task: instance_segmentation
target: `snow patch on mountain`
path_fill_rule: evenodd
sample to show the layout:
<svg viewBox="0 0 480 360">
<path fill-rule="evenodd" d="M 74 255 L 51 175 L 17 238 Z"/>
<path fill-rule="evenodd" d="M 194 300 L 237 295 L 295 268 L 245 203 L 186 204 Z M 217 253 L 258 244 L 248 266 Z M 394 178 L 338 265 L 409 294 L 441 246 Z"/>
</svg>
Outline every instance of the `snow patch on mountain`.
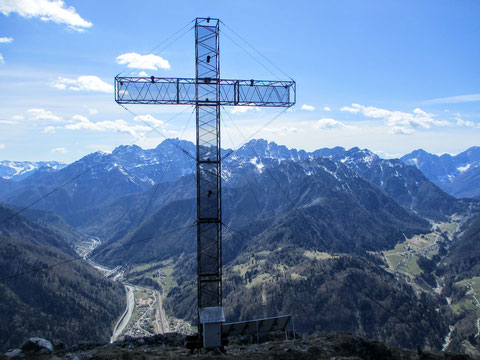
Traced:
<svg viewBox="0 0 480 360">
<path fill-rule="evenodd" d="M 12 161 L 6 160 L 4 161 L 0 161 L 0 177 L 4 179 L 9 179 L 17 181 L 21 180 L 31 175 L 37 171 L 41 168 L 49 168 L 54 170 L 58 170 L 62 169 L 68 165 L 66 164 L 54 161 L 43 161 L 39 162 L 21 161 Z"/>
<path fill-rule="evenodd" d="M 465 172 L 466 171 L 472 167 L 472 164 L 468 164 L 465 166 L 461 166 L 457 168 L 458 172 L 461 173 Z"/>
<path fill-rule="evenodd" d="M 401 160 L 405 163 L 416 167 L 423 172 L 426 177 L 446 192 L 458 198 L 465 197 L 474 197 L 480 195 L 480 147 L 475 146 L 470 148 L 463 152 L 453 156 L 449 154 L 438 155 L 429 153 L 422 149 L 416 150 L 402 157 Z"/>
</svg>

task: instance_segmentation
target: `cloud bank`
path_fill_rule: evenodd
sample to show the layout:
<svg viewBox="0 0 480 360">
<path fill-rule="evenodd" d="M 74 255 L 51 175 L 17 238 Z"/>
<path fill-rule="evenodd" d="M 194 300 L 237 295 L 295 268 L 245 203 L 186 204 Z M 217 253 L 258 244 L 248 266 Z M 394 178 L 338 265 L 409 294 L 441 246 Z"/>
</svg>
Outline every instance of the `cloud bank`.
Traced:
<svg viewBox="0 0 480 360">
<path fill-rule="evenodd" d="M 426 101 L 426 103 L 434 104 L 449 103 L 457 103 L 476 102 L 480 102 L 480 94 L 470 94 L 466 95 L 463 95 L 448 97 L 433 99 Z"/>
<path fill-rule="evenodd" d="M 103 92 L 108 93 L 113 93 L 114 89 L 114 86 L 105 82 L 96 76 L 80 76 L 75 79 L 71 79 L 62 77 L 58 77 L 58 79 L 51 85 L 56 88 L 62 90 L 87 91 Z"/>
<path fill-rule="evenodd" d="M 54 114 L 50 111 L 40 108 L 33 108 L 26 111 L 29 116 L 30 120 L 44 120 L 56 122 L 63 122 L 63 120 L 61 117 Z"/>
<path fill-rule="evenodd" d="M 169 70 L 170 66 L 169 62 L 165 59 L 159 56 L 152 54 L 145 55 L 141 55 L 136 53 L 127 53 L 120 55 L 115 59 L 118 64 L 124 65 L 126 64 L 128 68 L 143 69 L 153 70 L 164 69 Z"/>
<path fill-rule="evenodd" d="M 0 3 L 0 13 L 6 16 L 15 13 L 22 17 L 29 19 L 32 18 L 38 18 L 42 21 L 46 22 L 50 21 L 59 24 L 67 25 L 71 29 L 77 31 L 83 31 L 93 25 L 92 23 L 84 19 L 77 13 L 75 8 L 71 6 L 67 6 L 63 0 L 55 0 L 51 1 L 47 0 L 2 0 Z"/>
<path fill-rule="evenodd" d="M 69 124 L 65 125 L 65 129 L 72 130 L 86 130 L 97 131 L 101 132 L 108 131 L 126 133 L 136 137 L 139 131 L 146 131 L 151 129 L 150 127 L 141 125 L 131 125 L 126 122 L 127 121 L 121 120 L 92 122 L 86 117 L 82 115 L 74 115 L 71 122 Z"/>
<path fill-rule="evenodd" d="M 344 128 L 349 127 L 340 121 L 330 118 L 323 118 L 319 120 L 314 124 L 315 128 L 324 130 L 329 129 L 340 128 Z"/>
<path fill-rule="evenodd" d="M 315 109 L 315 107 L 311 105 L 305 104 L 304 103 L 301 107 L 301 110 L 312 111 L 316 110 Z"/>
<path fill-rule="evenodd" d="M 429 129 L 435 126 L 447 126 L 452 124 L 447 121 L 434 119 L 434 114 L 428 113 L 419 108 L 415 108 L 411 113 L 397 111 L 393 111 L 374 107 L 372 106 L 366 106 L 358 104 L 353 104 L 350 107 L 346 106 L 341 108 L 341 111 L 357 114 L 362 114 L 368 118 L 379 119 L 383 119 L 387 125 L 391 127 L 390 132 L 394 134 L 402 134 L 404 135 L 413 133 L 418 128 Z"/>
</svg>

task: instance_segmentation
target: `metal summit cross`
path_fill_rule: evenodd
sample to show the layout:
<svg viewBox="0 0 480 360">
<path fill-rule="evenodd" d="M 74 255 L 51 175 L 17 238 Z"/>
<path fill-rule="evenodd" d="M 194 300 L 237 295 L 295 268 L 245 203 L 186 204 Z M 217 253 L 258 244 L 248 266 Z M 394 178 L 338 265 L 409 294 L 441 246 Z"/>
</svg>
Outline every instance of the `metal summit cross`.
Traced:
<svg viewBox="0 0 480 360">
<path fill-rule="evenodd" d="M 206 325 L 216 321 L 220 324 L 224 320 L 222 304 L 222 240 L 221 180 L 220 111 L 221 106 L 289 107 L 295 104 L 295 81 L 236 80 L 220 79 L 219 24 L 221 20 L 211 18 L 196 18 L 195 26 L 196 78 L 123 77 L 115 76 L 115 101 L 120 104 L 165 104 L 196 105 L 196 164 L 197 198 L 197 270 L 199 333 L 204 335 L 204 347 L 212 347 L 221 346 L 221 334 L 217 334 L 207 344 Z"/>
</svg>

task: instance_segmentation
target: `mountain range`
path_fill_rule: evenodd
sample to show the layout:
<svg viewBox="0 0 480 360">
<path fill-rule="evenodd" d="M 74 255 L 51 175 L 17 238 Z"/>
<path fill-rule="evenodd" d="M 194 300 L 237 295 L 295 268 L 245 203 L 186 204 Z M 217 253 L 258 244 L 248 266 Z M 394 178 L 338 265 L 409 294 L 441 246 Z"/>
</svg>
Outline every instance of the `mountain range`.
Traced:
<svg viewBox="0 0 480 360">
<path fill-rule="evenodd" d="M 407 164 L 415 166 L 423 172 L 425 176 L 438 186 L 444 191 L 458 198 L 480 198 L 480 147 L 472 147 L 457 155 L 444 154 L 440 156 L 429 153 L 421 149 L 411 152 L 400 159 Z"/>
<path fill-rule="evenodd" d="M 438 270 L 438 274 L 421 270 L 411 278 L 393 274 L 380 254 L 395 248 L 410 238 L 427 236 L 437 224 L 471 219 L 480 210 L 480 200 L 460 199 L 446 193 L 417 167 L 408 164 L 409 159 L 383 159 L 366 149 L 337 147 L 309 152 L 293 149 L 263 140 L 252 140 L 234 152 L 223 149 L 223 262 L 226 274 L 224 288 L 227 317 L 234 320 L 274 315 L 283 312 L 297 312 L 299 329 L 309 333 L 326 329 L 350 331 L 398 345 L 412 347 L 429 341 L 436 348 L 440 348 L 452 322 L 458 321 L 443 297 L 435 292 L 422 278 L 444 281 L 446 289 L 459 279 L 441 275 L 441 263 L 449 264 L 449 255 L 464 263 L 469 276 L 477 272 L 470 260 L 463 261 L 465 250 L 449 250 L 446 232 L 442 234 L 442 246 L 448 254 L 422 260 Z M 93 236 L 101 238 L 101 244 L 91 255 L 96 262 L 112 266 L 122 266 L 129 281 L 135 282 L 147 276 L 156 281 L 149 267 L 158 270 L 162 263 L 170 262 L 172 280 L 176 285 L 164 294 L 167 311 L 180 318 L 193 320 L 195 299 L 195 178 L 194 145 L 190 142 L 168 138 L 154 149 L 144 150 L 137 146 L 120 146 L 111 153 L 95 152 L 63 168 L 40 167 L 27 178 L 0 179 L 0 201 L 19 208 L 30 207 L 25 214 L 30 220 L 55 232 L 63 240 L 56 245 L 66 251 L 82 237 Z M 385 305 L 382 309 L 364 294 L 373 294 Z M 464 238 L 451 235 L 451 241 L 458 245 Z M 299 310 L 297 297 L 305 300 L 304 308 Z M 454 272 L 453 268 L 444 267 L 444 272 Z"/>
<path fill-rule="evenodd" d="M 10 179 L 18 181 L 24 179 L 37 171 L 41 168 L 51 168 L 57 170 L 64 168 L 67 164 L 62 163 L 54 161 L 43 161 L 39 162 L 21 161 L 10 161 L 6 160 L 4 161 L 0 161 L 0 178 L 6 179 Z"/>
<path fill-rule="evenodd" d="M 21 206 L 30 204 L 49 192 L 55 192 L 35 206 L 41 209 L 54 211 L 61 214 L 69 223 L 80 226 L 89 221 L 96 213 L 93 209 L 104 206 L 126 195 L 144 192 L 152 188 L 152 184 L 174 182 L 185 177 L 193 180 L 195 165 L 193 159 L 186 154 L 194 154 L 194 145 L 190 142 L 173 139 L 163 141 L 156 149 L 143 150 L 137 146 L 120 146 L 110 154 L 98 152 L 91 154 L 59 170 L 45 167 L 38 170 L 31 176 L 19 181 L 3 179 L 0 185 L 0 195 L 1 201 Z M 442 218 L 458 210 L 455 199 L 447 196 L 435 186 L 419 171 L 395 159 L 387 160 L 381 158 L 369 151 L 356 148 L 348 150 L 339 147 L 331 149 L 322 149 L 309 153 L 292 149 L 262 140 L 252 140 L 224 160 L 222 175 L 225 186 L 234 186 L 239 182 L 244 181 L 244 171 L 255 170 L 260 174 L 265 162 L 301 161 L 323 157 L 327 157 L 336 162 L 340 162 L 385 191 L 403 206 L 422 215 L 434 218 Z"/>
</svg>

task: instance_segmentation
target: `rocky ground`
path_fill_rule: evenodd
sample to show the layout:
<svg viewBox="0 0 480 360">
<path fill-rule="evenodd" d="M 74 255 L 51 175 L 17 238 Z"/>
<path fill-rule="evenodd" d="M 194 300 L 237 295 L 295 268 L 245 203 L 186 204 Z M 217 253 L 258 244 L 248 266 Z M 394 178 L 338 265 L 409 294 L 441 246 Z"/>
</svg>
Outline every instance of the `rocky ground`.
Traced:
<svg viewBox="0 0 480 360">
<path fill-rule="evenodd" d="M 238 341 L 227 346 L 221 351 L 217 350 L 208 352 L 204 350 L 192 352 L 185 348 L 183 335 L 175 334 L 159 335 L 142 338 L 130 338 L 110 344 L 81 344 L 68 349 L 61 344 L 52 344 L 46 340 L 33 338 L 26 342 L 22 349 L 15 349 L 0 356 L 1 360 L 16 358 L 34 358 L 40 360 L 83 360 L 90 359 L 94 360 L 173 359 L 243 359 L 247 360 L 268 359 L 288 359 L 365 360 L 381 360 L 440 359 L 449 360 L 474 359 L 466 355 L 443 353 L 436 353 L 408 350 L 390 347 L 380 342 L 367 340 L 347 333 L 325 333 L 299 340 L 278 340 L 257 344 L 242 344 Z"/>
</svg>

